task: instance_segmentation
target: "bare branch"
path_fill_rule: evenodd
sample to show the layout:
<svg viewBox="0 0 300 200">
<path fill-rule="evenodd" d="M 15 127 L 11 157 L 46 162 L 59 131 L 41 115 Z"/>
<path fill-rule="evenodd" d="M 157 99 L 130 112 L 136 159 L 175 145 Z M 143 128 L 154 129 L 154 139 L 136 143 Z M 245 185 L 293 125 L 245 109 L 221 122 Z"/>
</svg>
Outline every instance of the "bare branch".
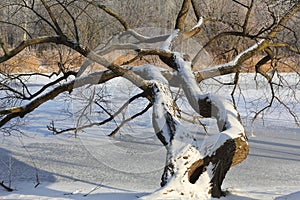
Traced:
<svg viewBox="0 0 300 200">
<path fill-rule="evenodd" d="M 48 43 L 63 44 L 67 46 L 72 48 L 72 49 L 76 50 L 83 55 L 87 56 L 88 52 L 72 42 L 64 39 L 59 36 L 46 36 L 44 37 L 40 37 L 32 39 L 29 39 L 20 43 L 19 45 L 12 50 L 8 52 L 7 53 L 7 54 L 0 57 L 0 63 L 4 62 L 10 59 L 18 54 L 26 48 L 33 45 L 40 44 Z"/>
<path fill-rule="evenodd" d="M 26 97 L 26 95 L 24 93 L 20 92 L 13 88 L 5 84 L 1 83 L 0 82 L 1 90 L 5 91 L 9 91 L 11 92 L 16 96 L 18 96 L 18 98 L 26 99 L 29 97 Z M 1 112 L 0 110 L 0 114 L 1 116 Z"/>
<path fill-rule="evenodd" d="M 269 40 L 270 39 L 273 39 L 279 32 L 283 30 L 287 22 L 299 11 L 300 7 L 300 1 L 296 1 L 296 2 L 292 8 L 282 17 L 278 23 L 272 30 L 268 35 Z"/>
<path fill-rule="evenodd" d="M 0 111 L 0 115 L 7 115 L 0 122 L 0 128 L 4 125 L 9 121 L 14 118 L 19 117 L 23 117 L 27 114 L 34 110 L 41 105 L 46 102 L 56 97 L 60 94 L 64 92 L 71 92 L 73 89 L 81 87 L 85 85 L 90 85 L 103 83 L 118 75 L 110 71 L 105 71 L 101 72 L 96 72 L 89 75 L 78 78 L 66 83 L 59 86 L 58 86 L 52 90 L 36 98 L 29 103 L 23 106 L 12 108 L 5 109 Z"/>
<path fill-rule="evenodd" d="M 6 55 L 10 52 L 9 51 L 7 47 L 2 38 L 0 38 L 0 45 L 2 48 L 5 55 Z"/>
<path fill-rule="evenodd" d="M 96 122 L 90 123 L 86 125 L 74 127 L 66 129 L 62 129 L 60 130 L 56 128 L 55 128 L 53 120 L 51 124 L 47 126 L 48 130 L 52 131 L 54 135 L 55 134 L 61 134 L 66 132 L 75 131 L 77 132 L 78 131 L 95 126 L 100 126 L 105 124 L 111 121 L 125 109 L 127 108 L 129 104 L 133 102 L 135 100 L 141 97 L 145 97 L 145 93 L 143 92 L 132 97 L 127 101 L 113 114 L 109 114 L 110 117 L 100 122 Z M 128 119 L 125 123 L 131 120 L 132 119 Z M 120 127 L 115 133 L 121 128 L 121 127 Z M 143 110 L 142 112 L 147 112 Z M 147 107 L 149 110 L 148 106 Z"/>
<path fill-rule="evenodd" d="M 276 95 L 275 98 L 280 104 L 284 106 L 293 118 L 298 127 L 300 127 L 300 121 L 298 115 L 294 112 L 293 111 L 290 107 L 289 107 L 281 100 Z"/>
<path fill-rule="evenodd" d="M 55 30 L 58 35 L 63 36 L 64 36 L 64 35 L 57 21 L 55 16 L 50 7 L 46 2 L 45 0 L 41 0 L 41 1 L 48 13 L 52 21 L 53 22 L 56 29 Z"/>
<path fill-rule="evenodd" d="M 182 5 L 181 9 L 177 16 L 175 27 L 175 29 L 178 29 L 182 31 L 184 28 L 184 23 L 186 18 L 191 4 L 191 0 L 184 0 L 182 4 Z"/>
<path fill-rule="evenodd" d="M 98 51 L 97 52 L 98 55 L 104 55 L 116 50 L 138 50 L 139 48 L 140 47 L 134 44 L 129 43 L 127 44 L 116 44 L 103 49 Z"/>
<path fill-rule="evenodd" d="M 174 55 L 164 50 L 138 50 L 138 54 L 133 58 L 129 60 L 122 63 L 122 65 L 127 65 L 139 59 L 140 59 L 145 56 L 150 55 L 156 55 L 166 58 L 170 58 Z"/>
<path fill-rule="evenodd" d="M 132 120 L 138 117 L 139 116 L 143 115 L 145 113 L 152 107 L 152 103 L 149 103 L 143 110 L 128 118 L 122 121 L 120 125 L 109 134 L 108 136 L 113 137 L 114 137 L 117 132 L 127 123 Z"/>
<path fill-rule="evenodd" d="M 245 8 L 247 8 L 247 12 L 245 18 L 244 23 L 242 27 L 243 28 L 243 32 L 246 33 L 248 24 L 249 22 L 250 17 L 254 3 L 254 0 L 251 0 L 251 1 L 250 5 Z"/>
<path fill-rule="evenodd" d="M 126 21 L 123 19 L 116 13 L 110 9 L 108 8 L 104 5 L 97 3 L 93 1 L 89 1 L 87 0 L 87 2 L 88 2 L 92 5 L 101 9 L 106 12 L 106 13 L 110 15 L 119 21 L 126 31 L 127 30 L 130 28 Z"/>
<path fill-rule="evenodd" d="M 271 91 L 271 96 L 272 94 L 269 104 L 257 112 L 255 114 L 251 121 L 252 121 L 252 123 L 256 120 L 259 115 L 269 108 L 272 107 L 275 97 L 275 93 L 272 81 L 272 79 L 269 79 L 268 75 L 266 78 L 263 74 L 262 74 L 268 81 L 269 86 Z"/>
<path fill-rule="evenodd" d="M 248 9 L 249 9 L 250 6 L 248 6 L 236 0 L 231 0 L 234 2 Z"/>
<path fill-rule="evenodd" d="M 293 47 L 289 44 L 285 43 L 272 43 L 268 46 L 273 47 L 283 47 L 288 49 L 288 50 L 297 54 L 300 54 L 300 49 Z"/>
<path fill-rule="evenodd" d="M 265 77 L 268 81 L 269 82 L 273 81 L 272 80 L 272 77 L 271 77 L 265 72 L 261 69 L 261 66 L 267 63 L 268 61 L 273 59 L 274 55 L 271 49 L 267 48 L 266 47 L 265 52 L 268 54 L 260 60 L 255 66 L 256 73 L 258 73 Z M 253 79 L 256 79 L 256 75 L 255 78 Z"/>
<path fill-rule="evenodd" d="M 27 29 L 20 25 L 15 23 L 4 21 L 0 20 L 0 23 L 2 23 L 6 24 L 11 25 L 20 29 L 26 33 L 31 39 L 32 37 L 30 33 L 29 33 Z"/>
<path fill-rule="evenodd" d="M 148 82 L 147 82 L 139 76 L 137 75 L 133 72 L 125 68 L 123 68 L 118 65 L 114 64 L 115 63 L 110 64 L 107 60 L 93 52 L 91 52 L 86 56 L 93 61 L 94 61 L 99 64 L 101 64 L 106 67 L 112 71 L 116 74 L 125 78 L 129 80 L 135 85 L 144 91 L 148 89 Z"/>
<path fill-rule="evenodd" d="M 271 39 L 275 37 L 279 32 L 283 30 L 285 25 L 295 14 L 300 8 L 300 2 L 298 2 L 282 17 L 278 24 L 277 24 L 273 27 L 271 26 L 267 29 L 263 30 L 263 31 L 258 33 L 258 34 L 262 34 L 264 32 L 268 30 L 270 30 L 270 32 L 265 38 Z M 193 59 L 192 62 L 193 64 L 197 62 L 200 57 L 202 51 L 207 47 L 212 44 L 215 40 L 228 35 L 236 36 L 241 37 L 239 36 L 246 37 L 252 39 L 258 38 L 259 35 L 254 35 L 248 34 L 244 32 L 228 31 L 230 32 L 224 32 L 220 33 L 212 38 L 208 43 L 206 43 L 196 55 Z M 258 52 L 263 49 L 269 46 L 270 43 L 267 45 L 265 41 L 257 51 Z M 246 60 L 242 61 L 241 59 L 241 62 L 243 62 Z M 248 57 L 247 59 L 251 57 L 246 56 Z"/>
<path fill-rule="evenodd" d="M 69 10 L 62 2 L 58 1 L 57 1 L 63 8 L 67 13 L 71 19 L 72 20 L 75 32 L 75 38 L 77 43 L 79 44 L 80 40 L 79 42 L 79 34 L 78 29 L 77 22 L 75 18 L 71 12 Z"/>
<path fill-rule="evenodd" d="M 192 4 L 194 12 L 195 15 L 198 21 L 199 21 L 202 16 L 200 9 L 199 3 L 195 0 L 192 0 Z"/>
<path fill-rule="evenodd" d="M 208 131 L 206 125 L 207 124 L 202 123 L 200 120 L 200 118 L 202 118 L 201 116 L 197 116 L 191 115 L 188 113 L 182 111 L 178 111 L 180 112 L 180 114 L 175 116 L 179 117 L 177 118 L 180 119 L 184 121 L 189 123 L 198 125 L 202 126 L 206 134 L 207 132 L 208 134 Z M 193 118 L 191 119 L 187 118 L 181 115 L 181 113 L 184 113 L 185 114 L 191 117 Z"/>
<path fill-rule="evenodd" d="M 5 185 L 3 181 L 1 181 L 0 184 L 0 186 L 4 188 L 6 191 L 11 192 L 14 190 L 9 187 Z"/>
<path fill-rule="evenodd" d="M 252 39 L 256 38 L 256 36 L 241 32 L 237 31 L 229 31 L 225 32 L 222 32 L 218 34 L 211 39 L 204 45 L 203 46 L 198 52 L 192 60 L 192 63 L 195 64 L 199 59 L 201 54 L 208 46 L 212 44 L 218 39 L 223 38 L 221 37 L 231 36 L 244 37 Z"/>
</svg>

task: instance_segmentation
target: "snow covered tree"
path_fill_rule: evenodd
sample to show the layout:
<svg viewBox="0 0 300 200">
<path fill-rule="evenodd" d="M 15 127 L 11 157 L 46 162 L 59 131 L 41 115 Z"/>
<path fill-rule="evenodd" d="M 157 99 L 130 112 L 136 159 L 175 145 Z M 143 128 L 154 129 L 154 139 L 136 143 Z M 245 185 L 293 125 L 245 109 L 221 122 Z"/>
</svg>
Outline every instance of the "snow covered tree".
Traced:
<svg viewBox="0 0 300 200">
<path fill-rule="evenodd" d="M 298 124 L 298 117 L 276 94 L 274 87 L 278 85 L 273 79 L 275 72 L 279 74 L 282 63 L 298 73 L 299 49 L 298 33 L 294 25 L 298 23 L 300 1 L 266 1 L 257 3 L 253 0 L 245 1 L 232 1 L 223 9 L 216 4 L 220 2 L 225 5 L 227 1 L 185 0 L 175 3 L 171 1 L 148 1 L 131 3 L 138 12 L 140 22 L 132 19 L 126 9 L 122 10 L 122 1 L 117 1 L 110 5 L 108 1 L 90 1 L 28 0 L 3 2 L 1 11 L 8 7 L 18 13 L 25 13 L 32 18 L 31 24 L 27 17 L 25 25 L 21 20 L 14 23 L 10 21 L 0 21 L 27 34 L 21 42 L 14 47 L 10 47 L 9 42 L 5 37 L 0 37 L 1 52 L 0 85 L 1 92 L 0 123 L 1 131 L 9 134 L 19 120 L 42 105 L 63 93 L 70 94 L 79 88 L 94 85 L 100 85 L 112 79 L 123 76 L 143 92 L 129 99 L 116 113 L 112 114 L 104 121 L 90 121 L 90 123 L 60 130 L 53 123 L 47 128 L 57 134 L 72 131 L 76 132 L 94 126 L 100 126 L 110 121 L 137 98 L 146 98 L 149 102 L 145 109 L 125 120 L 109 135 L 114 136 L 124 123 L 144 113 L 152 106 L 152 122 L 155 133 L 167 151 L 166 162 L 161 181 L 162 188 L 148 198 L 158 198 L 162 196 L 175 198 L 182 197 L 198 199 L 211 196 L 220 198 L 226 194 L 220 188 L 229 169 L 245 160 L 249 151 L 246 133 L 234 103 L 224 98 L 211 93 L 203 94 L 199 85 L 202 80 L 235 73 L 233 94 L 238 84 L 240 73 L 245 71 L 244 64 L 252 59 L 249 70 L 253 70 L 267 80 L 271 93 L 269 104 L 254 115 L 253 120 L 276 101 L 285 106 Z M 183 126 L 179 108 L 171 91 L 173 87 L 182 89 L 191 107 L 199 116 L 216 119 L 219 132 L 206 138 L 200 144 Z M 60 50 L 51 59 L 57 59 L 57 66 L 51 71 L 26 73 L 16 72 L 9 62 L 20 54 L 27 48 L 49 44 Z M 171 32 L 153 30 L 154 35 L 146 36 L 130 26 L 137 26 L 144 21 L 151 20 L 151 26 L 158 21 L 165 21 L 158 24 L 168 27 L 173 25 Z M 32 75 L 48 77 L 50 81 L 33 93 L 25 81 Z M 155 6 L 166 9 L 166 13 L 171 15 L 177 11 L 175 16 L 171 16 L 166 20 L 166 16 L 156 19 L 145 9 L 148 5 Z M 206 49 L 218 60 L 216 66 L 205 66 L 200 57 Z M 73 55 L 85 57 L 74 64 L 79 67 L 69 67 L 71 62 L 68 56 L 61 52 L 65 48 L 70 49 Z M 200 43 L 196 48 L 193 57 L 189 54 L 189 42 L 192 38 Z M 107 70 L 89 70 L 92 63 L 96 63 Z M 18 16 L 14 13 L 7 13 L 8 18 Z M 151 58 L 154 63 L 146 64 L 147 58 Z M 36 26 L 40 28 L 39 33 L 35 31 Z M 266 63 L 271 69 L 263 68 Z M 59 75 L 53 81 L 53 74 Z M 89 104 L 98 103 L 92 99 Z M 263 22 L 259 15 L 266 17 Z M 220 8 L 216 12 L 212 7 Z M 123 56 L 117 56 L 119 51 Z M 101 35 L 108 34 L 107 38 Z"/>
</svg>

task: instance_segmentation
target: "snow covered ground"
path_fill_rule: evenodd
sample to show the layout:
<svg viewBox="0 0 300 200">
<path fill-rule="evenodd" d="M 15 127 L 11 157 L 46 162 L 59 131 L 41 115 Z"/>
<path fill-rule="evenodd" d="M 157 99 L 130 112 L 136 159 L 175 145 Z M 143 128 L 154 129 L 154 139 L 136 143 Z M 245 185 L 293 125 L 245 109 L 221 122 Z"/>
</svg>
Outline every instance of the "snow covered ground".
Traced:
<svg viewBox="0 0 300 200">
<path fill-rule="evenodd" d="M 0 199 L 109 199 L 134 199 L 151 193 L 159 188 L 160 178 L 163 171 L 166 151 L 154 134 L 151 125 L 151 115 L 150 111 L 123 128 L 116 138 L 110 138 L 106 136 L 112 130 L 113 122 L 99 128 L 91 128 L 80 134 L 75 138 L 73 134 L 53 135 L 45 127 L 50 124 L 51 119 L 55 119 L 55 125 L 59 127 L 69 127 L 76 124 L 76 118 L 67 118 L 71 114 L 65 111 L 72 111 L 73 116 L 79 108 L 79 98 L 73 98 L 73 102 L 67 101 L 64 96 L 47 103 L 26 118 L 27 126 L 21 127 L 24 134 L 15 133 L 10 136 L 0 136 L 0 178 L 6 185 L 10 184 L 14 191 L 9 193 L 0 187 Z M 285 114 L 284 108 L 277 106 L 264 116 L 264 120 L 258 119 L 252 126 L 248 120 L 253 114 L 253 110 L 261 108 L 264 102 L 258 101 L 261 94 L 265 95 L 267 88 L 259 86 L 257 91 L 255 84 L 249 82 L 254 78 L 247 74 L 241 81 L 241 88 L 246 87 L 247 91 L 238 103 L 249 137 L 250 155 L 244 162 L 230 169 L 222 188 L 230 193 L 225 199 L 239 200 L 258 199 L 286 199 L 293 200 L 300 199 L 300 129 L 294 125 L 293 119 Z M 138 91 L 126 90 L 116 91 L 120 87 L 124 87 L 124 80 L 117 79 L 106 89 L 114 95 L 127 94 Z M 188 129 L 197 132 L 203 132 L 198 137 L 204 137 L 203 129 L 195 126 L 189 126 Z M 222 88 L 218 90 L 219 94 L 227 94 L 230 88 Z M 205 121 L 209 124 L 208 131 L 214 131 L 214 122 Z M 129 108 L 127 112 L 134 112 L 136 107 L 143 104 L 138 101 L 133 108 Z M 202 88 L 207 87 L 208 92 L 213 84 L 204 82 Z M 295 114 L 300 112 L 299 104 L 294 104 Z M 111 107 L 118 101 L 123 102 L 125 98 L 114 100 Z M 37 173 L 40 183 L 36 188 L 37 181 L 36 177 Z M 244 100 L 249 103 L 244 107 Z M 299 89 L 296 94 L 299 99 Z M 294 82 L 293 77 L 288 78 Z M 226 77 L 223 81 L 227 81 Z"/>
</svg>

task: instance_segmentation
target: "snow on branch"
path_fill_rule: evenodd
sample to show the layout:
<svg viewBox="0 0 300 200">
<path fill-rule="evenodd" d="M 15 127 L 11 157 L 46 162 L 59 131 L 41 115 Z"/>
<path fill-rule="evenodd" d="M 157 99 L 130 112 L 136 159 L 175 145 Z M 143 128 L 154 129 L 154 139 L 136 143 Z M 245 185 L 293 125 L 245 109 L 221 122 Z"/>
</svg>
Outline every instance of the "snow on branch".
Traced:
<svg viewBox="0 0 300 200">
<path fill-rule="evenodd" d="M 201 18 L 197 21 L 199 22 L 190 30 L 194 30 L 202 26 L 204 21 L 204 18 L 203 17 L 199 17 Z"/>
<path fill-rule="evenodd" d="M 176 117 L 173 116 L 169 106 L 165 106 L 166 99 L 163 98 L 168 96 L 166 92 L 162 92 L 163 96 L 157 96 L 160 91 L 164 91 L 165 87 L 159 88 L 154 99 L 158 100 L 154 105 L 154 116 L 157 115 L 157 119 L 153 121 L 154 127 L 159 127 L 155 132 L 160 131 L 161 137 L 167 139 L 164 144 L 167 148 L 167 164 L 162 178 L 162 182 L 165 186 L 156 192 L 144 198 L 145 199 L 175 198 L 194 199 L 207 199 L 211 196 L 216 197 L 222 197 L 224 194 L 221 190 L 222 183 L 229 168 L 243 161 L 247 157 L 249 150 L 245 131 L 240 121 L 240 117 L 232 103 L 227 100 L 215 95 L 207 94 L 203 95 L 194 76 L 190 62 L 184 59 L 184 54 L 173 52 L 173 63 L 169 66 L 176 70 L 185 94 L 190 104 L 196 112 L 205 117 L 212 118 L 216 118 L 220 133 L 205 138 L 201 144 L 194 144 L 191 142 L 182 149 L 177 145 L 173 146 L 185 132 L 180 130 L 180 123 L 176 121 Z M 247 53 L 258 47 L 253 47 L 238 56 L 243 57 Z M 237 62 L 238 59 L 232 62 Z M 175 148 L 178 148 L 176 152 Z"/>
<path fill-rule="evenodd" d="M 247 55 L 251 54 L 252 57 L 252 53 L 258 49 L 265 41 L 265 39 L 263 39 L 259 41 L 253 45 L 249 48 L 243 51 L 234 58 L 229 65 L 231 64 L 232 65 L 237 65 L 241 63 L 241 61 L 244 61 L 243 57 L 247 56 Z"/>
<path fill-rule="evenodd" d="M 175 125 L 176 125 L 175 119 L 176 119 L 175 114 L 174 103 L 171 92 L 170 91 L 167 84 L 152 80 L 151 82 L 152 84 L 152 90 L 154 98 L 153 113 L 152 118 L 154 127 L 156 134 L 162 134 L 159 137 L 163 144 L 167 145 L 172 141 L 174 136 L 175 136 L 176 129 Z"/>
<path fill-rule="evenodd" d="M 154 130 L 156 134 L 159 139 L 165 146 L 167 151 L 166 162 L 163 174 L 161 180 L 161 186 L 165 186 L 171 179 L 174 175 L 177 176 L 178 172 L 182 170 L 182 166 L 178 166 L 176 162 L 175 157 L 187 144 L 193 143 L 193 139 L 189 137 L 189 133 L 184 130 L 179 120 L 176 115 L 173 97 L 170 91 L 168 84 L 162 83 L 158 81 L 152 80 L 151 83 L 151 90 L 153 94 L 154 103 L 153 104 L 152 121 Z M 153 199 L 151 194 L 149 199 Z"/>
<path fill-rule="evenodd" d="M 204 69 L 198 71 L 194 73 L 197 80 L 197 82 L 199 82 L 205 79 L 206 79 L 222 75 L 224 75 L 237 72 L 240 68 L 242 63 L 251 57 L 257 52 L 261 50 L 267 44 L 267 40 L 262 39 L 247 49 L 238 54 L 233 60 L 227 63 L 222 64 Z"/>
<path fill-rule="evenodd" d="M 133 42 L 133 44 L 152 43 L 152 44 L 155 43 L 164 41 L 168 38 L 170 34 L 159 35 L 155 35 L 150 37 L 151 36 L 146 36 L 139 33 L 136 30 L 130 29 L 127 30 L 122 32 L 123 33 L 118 34 L 118 38 L 120 39 L 125 36 L 129 35 L 133 37 L 139 41 Z"/>
<path fill-rule="evenodd" d="M 167 38 L 168 39 L 164 41 L 161 47 L 161 50 L 163 50 L 167 52 L 171 52 L 172 43 L 174 39 L 178 36 L 179 30 L 180 29 L 175 29 L 171 35 Z"/>
<path fill-rule="evenodd" d="M 184 91 L 193 109 L 201 115 L 203 115 L 216 118 L 218 123 L 219 129 L 220 131 L 224 130 L 226 131 L 219 135 L 217 141 L 216 138 L 212 138 L 212 141 L 208 141 L 202 145 L 203 149 L 202 153 L 205 152 L 204 155 L 211 155 L 228 139 L 233 138 L 240 137 L 240 134 L 244 134 L 244 129 L 239 120 L 239 115 L 232 104 L 227 100 L 215 95 L 209 94 L 203 95 L 194 77 L 194 75 L 191 69 L 191 63 L 184 61 L 180 54 L 176 54 L 176 60 L 178 68 L 178 73 L 182 79 Z M 199 101 L 211 106 L 210 107 L 210 111 L 203 109 L 203 106 L 199 105 Z"/>
<path fill-rule="evenodd" d="M 184 33 L 185 38 L 190 38 L 192 37 L 199 32 L 204 24 L 205 21 L 203 17 L 200 17 L 196 25 L 189 31 Z"/>
<path fill-rule="evenodd" d="M 180 53 L 175 53 L 175 61 L 177 64 L 177 70 L 182 80 L 183 86 L 184 91 L 187 97 L 190 104 L 194 109 L 197 112 L 201 115 L 212 117 L 214 117 L 217 119 L 220 131 L 224 130 L 233 129 L 233 127 L 235 131 L 231 132 L 233 138 L 236 137 L 235 132 L 236 131 L 239 133 L 244 133 L 244 129 L 239 120 L 239 116 L 233 105 L 227 100 L 223 100 L 222 97 L 216 96 L 217 95 L 207 94 L 203 95 L 193 74 L 191 66 L 191 62 L 185 61 Z M 211 110 L 208 111 L 203 109 L 199 102 L 203 102 L 211 105 Z M 201 113 L 204 111 L 206 113 Z"/>
<path fill-rule="evenodd" d="M 109 70 L 98 72 L 97 72 L 87 75 L 78 77 L 65 83 L 61 84 L 49 91 L 47 91 L 43 93 L 41 93 L 35 98 L 26 104 L 22 106 L 4 109 L 5 110 L 0 110 L 0 116 L 4 118 L 0 118 L 0 127 L 4 126 L 4 125 L 12 119 L 18 117 L 23 117 L 27 114 L 39 107 L 41 105 L 55 98 L 60 94 L 64 92 L 70 92 L 76 88 L 78 88 L 87 85 L 91 85 L 100 84 L 120 75 Z"/>
<path fill-rule="evenodd" d="M 150 37 L 145 36 L 132 29 L 129 29 L 121 33 L 119 37 L 121 38 L 122 37 L 128 35 L 130 35 L 137 39 L 137 40 L 142 41 L 150 39 Z"/>
<path fill-rule="evenodd" d="M 160 82 L 161 83 L 168 84 L 168 80 L 162 75 L 163 72 L 167 72 L 168 70 L 150 64 L 146 64 L 138 67 L 130 67 L 128 66 L 126 67 L 135 73 L 139 75 L 143 78 L 147 80 L 155 80 Z"/>
</svg>

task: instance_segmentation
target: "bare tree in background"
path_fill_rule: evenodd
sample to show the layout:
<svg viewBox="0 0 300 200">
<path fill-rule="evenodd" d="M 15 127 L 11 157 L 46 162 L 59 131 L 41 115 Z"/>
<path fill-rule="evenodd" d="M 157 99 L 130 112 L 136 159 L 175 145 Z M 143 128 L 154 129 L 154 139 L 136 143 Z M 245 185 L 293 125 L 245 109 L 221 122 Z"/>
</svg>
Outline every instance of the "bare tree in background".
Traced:
<svg viewBox="0 0 300 200">
<path fill-rule="evenodd" d="M 2 1 L 0 11 L 5 17 L 0 22 L 6 29 L 1 28 L 0 42 L 1 46 L 1 73 L 0 86 L 1 92 L 0 123 L 1 130 L 6 132 L 14 127 L 17 121 L 62 93 L 69 94 L 79 88 L 92 85 L 100 85 L 116 77 L 123 76 L 143 92 L 127 100 L 119 110 L 112 114 L 102 107 L 109 117 L 103 121 L 91 121 L 87 124 L 61 129 L 52 124 L 48 128 L 56 134 L 81 130 L 94 126 L 100 126 L 112 120 L 137 98 L 146 98 L 149 102 L 143 110 L 123 121 L 110 135 L 114 135 L 125 123 L 143 114 L 152 107 L 152 122 L 155 133 L 167 150 L 166 163 L 161 182 L 162 190 L 156 193 L 164 195 L 175 194 L 191 198 L 191 194 L 200 193 L 220 197 L 226 194 L 220 190 L 222 183 L 229 168 L 243 161 L 247 157 L 249 149 L 245 131 L 234 103 L 213 94 L 203 94 L 199 85 L 203 80 L 229 74 L 235 74 L 232 95 L 236 92 L 241 72 L 251 71 L 264 78 L 270 89 L 271 98 L 267 100 L 268 104 L 255 113 L 253 120 L 276 102 L 283 105 L 299 125 L 298 117 L 276 92 L 283 86 L 295 92 L 297 86 L 289 86 L 280 75 L 283 67 L 298 74 L 299 46 L 297 26 L 300 6 L 300 1 L 228 1 L 195 0 L 171 1 L 132 1 L 124 6 L 124 1 L 89 1 L 31 0 L 17 1 Z M 181 87 L 192 109 L 201 117 L 216 119 L 219 133 L 208 137 L 198 146 L 188 132 L 182 128 L 183 116 L 178 114 L 181 110 L 176 104 L 170 87 Z M 22 73 L 22 65 L 17 74 L 9 62 L 22 53 L 26 48 L 33 47 L 38 49 L 42 45 L 50 45 L 54 53 L 51 59 L 57 60 L 57 65 L 44 73 L 33 71 L 29 73 Z M 34 75 L 49 77 L 49 82 L 33 93 L 25 80 Z M 156 25 L 161 27 L 172 28 L 171 32 L 160 32 L 153 36 L 149 36 L 133 29 Z M 190 56 L 183 44 L 192 38 L 200 43 Z M 212 55 L 214 63 L 204 65 L 200 58 L 205 51 Z M 88 71 L 93 62 L 107 70 Z M 180 183 L 189 190 L 190 194 L 182 194 L 176 183 Z M 120 50 L 127 56 L 117 57 L 107 55 Z M 176 142 L 183 141 L 189 144 L 179 149 Z M 50 52 L 49 46 L 39 51 Z M 159 44 L 159 48 L 153 48 L 150 44 Z M 152 57 L 155 63 L 146 64 Z M 92 98 L 90 104 L 99 103 Z M 279 83 L 272 78 L 279 76 Z M 53 74 L 59 75 L 53 80 Z M 79 60 L 74 64 L 75 57 Z M 7 35 L 13 35 L 13 40 Z M 28 17 L 24 19 L 24 12 Z"/>
</svg>

